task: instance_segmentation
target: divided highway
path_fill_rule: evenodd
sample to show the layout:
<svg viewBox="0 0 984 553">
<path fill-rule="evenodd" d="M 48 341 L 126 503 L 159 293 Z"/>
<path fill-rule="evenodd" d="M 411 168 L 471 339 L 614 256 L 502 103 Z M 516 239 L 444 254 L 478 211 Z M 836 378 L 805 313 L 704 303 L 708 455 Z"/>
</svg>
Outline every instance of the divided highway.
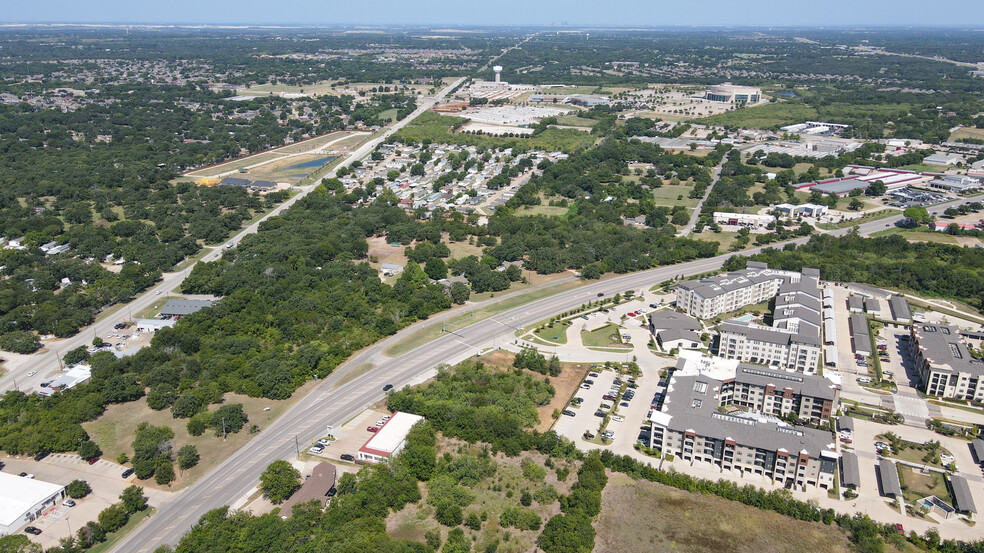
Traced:
<svg viewBox="0 0 984 553">
<path fill-rule="evenodd" d="M 270 462 L 295 455 L 295 438 L 302 446 L 324 435 L 327 425 L 339 426 L 384 397 L 383 386 L 391 383 L 397 388 L 419 382 L 431 375 L 435 367 L 442 363 L 454 363 L 476 354 L 483 348 L 515 339 L 515 330 L 596 299 L 599 293 L 607 296 L 627 290 L 638 290 L 675 277 L 688 276 L 718 270 L 732 253 L 627 275 L 590 284 L 527 304 L 444 335 L 399 357 L 388 358 L 383 355 L 383 350 L 406 333 L 400 333 L 371 347 L 349 360 L 278 419 L 274 421 L 247 444 L 194 484 L 182 492 L 118 544 L 114 552 L 145 553 L 163 544 L 175 544 L 208 510 L 233 503 L 247 494 L 256 485 L 260 474 Z M 869 234 L 902 220 L 901 215 L 858 225 L 860 234 Z M 343 383 L 339 384 L 354 368 L 366 362 L 374 362 L 374 368 Z M 780 247 L 789 243 L 806 243 L 807 237 L 771 246 Z M 762 247 L 743 252 L 746 256 L 758 253 Z M 935 206 L 940 210 L 965 200 Z M 847 234 L 851 229 L 841 229 L 830 234 Z"/>
</svg>

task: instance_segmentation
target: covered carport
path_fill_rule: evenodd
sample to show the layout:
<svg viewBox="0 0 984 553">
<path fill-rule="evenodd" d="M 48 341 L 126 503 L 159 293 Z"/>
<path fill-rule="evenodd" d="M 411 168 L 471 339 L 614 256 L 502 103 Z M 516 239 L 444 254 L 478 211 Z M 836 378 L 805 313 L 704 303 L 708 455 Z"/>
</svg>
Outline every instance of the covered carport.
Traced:
<svg viewBox="0 0 984 553">
<path fill-rule="evenodd" d="M 881 490 L 881 495 L 898 499 L 902 499 L 902 491 L 898 471 L 895 463 L 887 459 L 881 459 L 878 465 L 878 479 Z"/>
</svg>

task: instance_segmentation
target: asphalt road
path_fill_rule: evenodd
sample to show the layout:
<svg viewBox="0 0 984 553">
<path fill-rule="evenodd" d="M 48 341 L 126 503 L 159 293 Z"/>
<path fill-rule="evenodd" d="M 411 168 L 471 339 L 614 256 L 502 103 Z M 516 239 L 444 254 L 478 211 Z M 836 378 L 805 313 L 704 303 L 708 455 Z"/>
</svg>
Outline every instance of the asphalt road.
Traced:
<svg viewBox="0 0 984 553">
<path fill-rule="evenodd" d="M 197 262 L 180 271 L 162 274 L 162 280 L 111 316 L 102 318 L 70 338 L 51 342 L 48 346 L 49 352 L 41 356 L 25 356 L 10 359 L 7 364 L 7 373 L 0 377 L 0 393 L 17 388 L 28 392 L 37 390 L 42 382 L 49 380 L 60 374 L 61 366 L 59 359 L 67 352 L 80 346 L 89 346 L 95 336 L 104 337 L 113 331 L 114 325 L 149 307 L 154 303 L 163 299 L 163 295 L 178 288 Z M 324 178 L 333 178 L 338 168 L 350 165 L 353 161 L 362 159 L 371 153 L 373 149 L 418 116 L 429 109 L 465 79 L 460 78 L 442 90 L 439 94 L 426 100 L 410 115 L 388 128 L 385 132 L 361 145 Z M 221 245 L 210 247 L 201 259 L 207 262 L 218 259 L 227 243 L 231 243 L 235 246 L 247 235 L 256 233 L 261 223 L 268 219 L 279 215 L 312 191 L 317 185 L 302 187 L 299 192 L 257 221 L 245 228 Z M 27 376 L 31 372 L 35 372 L 34 376 Z"/>
<path fill-rule="evenodd" d="M 387 358 L 382 353 L 390 344 L 403 337 L 402 332 L 365 350 L 348 361 L 290 409 L 217 467 L 165 505 L 152 517 L 117 545 L 114 551 L 144 553 L 164 544 L 175 544 L 208 510 L 231 504 L 251 491 L 265 467 L 274 460 L 287 458 L 295 454 L 295 441 L 303 446 L 324 435 L 328 425 L 339 426 L 372 404 L 384 398 L 383 385 L 392 384 L 397 388 L 419 382 L 429 377 L 438 364 L 457 362 L 478 353 L 481 349 L 515 339 L 515 330 L 594 300 L 601 294 L 607 296 L 628 290 L 638 290 L 672 278 L 719 270 L 732 253 L 631 274 L 590 284 L 527 304 L 444 335 L 399 357 Z M 858 225 L 860 234 L 870 234 L 902 219 L 901 215 Z M 366 362 L 374 362 L 372 369 L 339 384 L 356 367 Z M 938 211 L 967 200 L 959 200 L 933 208 Z M 807 237 L 772 246 L 807 242 Z M 747 255 L 758 253 L 762 247 L 741 253 Z M 841 229 L 830 234 L 847 234 L 851 229 Z"/>
</svg>

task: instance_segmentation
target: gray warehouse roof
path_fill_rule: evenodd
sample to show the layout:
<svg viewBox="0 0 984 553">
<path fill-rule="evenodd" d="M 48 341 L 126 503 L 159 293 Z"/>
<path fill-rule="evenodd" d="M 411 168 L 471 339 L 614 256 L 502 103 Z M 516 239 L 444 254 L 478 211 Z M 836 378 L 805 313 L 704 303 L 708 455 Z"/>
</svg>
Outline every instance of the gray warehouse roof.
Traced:
<svg viewBox="0 0 984 553">
<path fill-rule="evenodd" d="M 815 190 L 819 191 L 824 194 L 845 194 L 857 189 L 868 189 L 869 183 L 855 179 L 844 180 L 819 184 L 810 187 L 811 192 Z"/>
<path fill-rule="evenodd" d="M 958 476 L 952 476 L 950 480 L 955 506 L 958 511 L 964 512 L 977 513 L 976 506 L 967 481 L 964 477 Z"/>
<path fill-rule="evenodd" d="M 863 311 L 863 302 L 861 297 L 852 295 L 848 299 L 848 308 L 853 311 Z"/>
<path fill-rule="evenodd" d="M 975 439 L 971 442 L 971 447 L 974 453 L 977 458 L 978 463 L 984 463 L 984 440 L 979 438 Z"/>
<path fill-rule="evenodd" d="M 843 486 L 857 488 L 861 486 L 859 465 L 857 457 L 854 453 L 848 452 L 844 452 L 841 457 L 842 469 L 842 478 L 841 482 Z"/>
<path fill-rule="evenodd" d="M 907 322 L 911 321 L 911 311 L 906 299 L 900 296 L 892 296 L 889 301 L 890 308 L 892 313 L 893 320 L 901 322 Z"/>
<path fill-rule="evenodd" d="M 954 372 L 966 372 L 972 375 L 980 376 L 984 375 L 984 362 L 973 357 L 965 345 L 961 340 L 958 328 L 950 325 L 919 325 L 916 329 L 916 340 L 923 357 L 931 363 L 933 370 Z"/>
<path fill-rule="evenodd" d="M 879 480 L 882 489 L 882 493 L 887 496 L 901 497 L 902 493 L 900 481 L 897 469 L 895 463 L 886 459 L 882 459 L 879 463 L 878 468 Z"/>
<path fill-rule="evenodd" d="M 844 415 L 846 416 L 840 416 L 837 420 L 837 425 L 839 430 L 847 430 L 853 432 L 855 427 L 854 420 L 852 417 Z"/>
<path fill-rule="evenodd" d="M 211 307 L 214 302 L 210 300 L 169 299 L 161 310 L 161 315 L 168 316 L 181 316 L 191 314 L 205 308 Z"/>
</svg>

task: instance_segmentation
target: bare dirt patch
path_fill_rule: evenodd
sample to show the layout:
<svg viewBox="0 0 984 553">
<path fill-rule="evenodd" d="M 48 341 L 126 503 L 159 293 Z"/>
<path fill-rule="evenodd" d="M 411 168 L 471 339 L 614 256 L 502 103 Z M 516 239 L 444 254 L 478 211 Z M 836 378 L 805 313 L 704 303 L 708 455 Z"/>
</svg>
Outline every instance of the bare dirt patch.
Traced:
<svg viewBox="0 0 984 553">
<path fill-rule="evenodd" d="M 693 494 L 651 482 L 630 480 L 626 475 L 612 474 L 603 493 L 601 514 L 595 526 L 598 534 L 594 553 L 649 553 L 653 551 L 697 553 L 717 553 L 723 551 L 735 553 L 810 553 L 817 551 L 828 553 L 850 552 L 846 536 L 834 527 L 800 521 L 716 497 Z"/>
</svg>

